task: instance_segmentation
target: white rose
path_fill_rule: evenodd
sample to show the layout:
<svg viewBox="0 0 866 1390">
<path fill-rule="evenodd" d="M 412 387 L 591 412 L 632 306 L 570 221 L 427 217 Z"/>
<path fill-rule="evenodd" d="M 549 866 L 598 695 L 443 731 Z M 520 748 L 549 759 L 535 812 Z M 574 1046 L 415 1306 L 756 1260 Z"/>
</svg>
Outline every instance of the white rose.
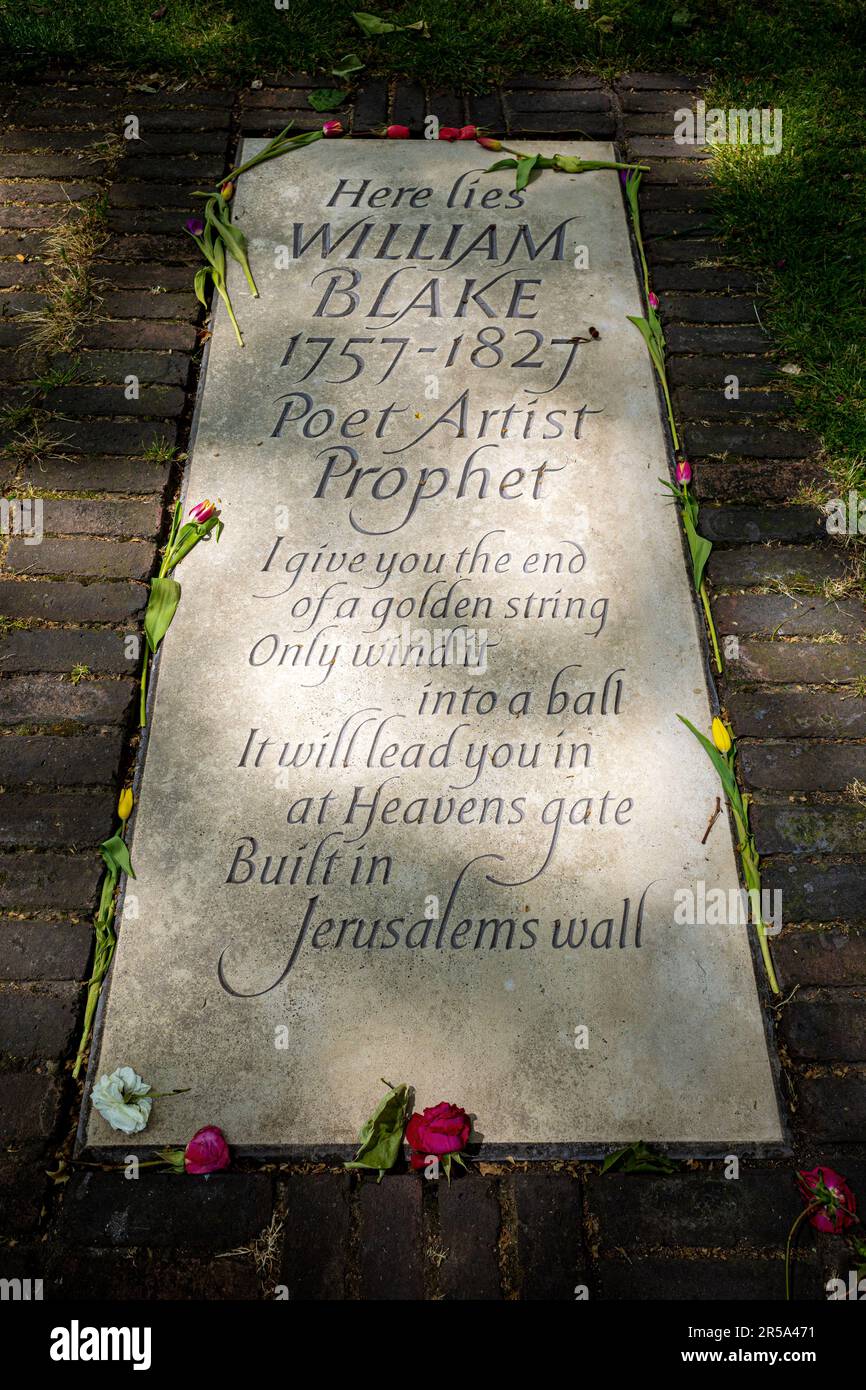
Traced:
<svg viewBox="0 0 866 1390">
<path fill-rule="evenodd" d="M 123 1066 L 110 1075 L 103 1075 L 93 1087 L 91 1098 L 95 1108 L 114 1129 L 130 1134 L 142 1131 L 147 1125 L 153 1102 L 149 1094 L 151 1087 L 130 1066 Z"/>
</svg>

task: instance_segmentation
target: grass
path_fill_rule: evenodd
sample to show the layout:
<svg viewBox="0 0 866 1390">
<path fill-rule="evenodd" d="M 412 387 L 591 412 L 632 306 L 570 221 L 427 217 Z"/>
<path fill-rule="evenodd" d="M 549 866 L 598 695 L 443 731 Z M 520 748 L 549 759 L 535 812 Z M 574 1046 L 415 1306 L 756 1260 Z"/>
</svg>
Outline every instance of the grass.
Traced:
<svg viewBox="0 0 866 1390">
<path fill-rule="evenodd" d="M 45 241 L 45 259 L 49 278 L 43 290 L 44 304 L 37 310 L 27 312 L 20 317 L 27 327 L 29 344 L 39 354 L 72 353 L 77 343 L 84 323 L 95 311 L 98 302 L 92 276 L 93 260 L 106 238 L 106 208 L 101 201 L 72 206 L 51 230 Z"/>
<path fill-rule="evenodd" d="M 709 74 L 708 105 L 779 106 L 783 113 L 783 153 L 770 159 L 748 148 L 722 150 L 713 167 L 730 258 L 757 271 L 768 300 L 760 315 L 787 359 L 800 367 L 799 375 L 784 378 L 797 400 L 801 423 L 821 436 L 834 491 L 866 487 L 866 393 L 862 364 L 866 359 L 866 315 L 862 306 L 866 271 L 866 156 L 862 142 L 866 9 L 862 0 L 724 0 L 711 7 L 697 7 L 688 0 L 592 0 L 582 11 L 567 0 L 511 0 L 500 6 L 467 6 L 460 0 L 405 0 L 373 5 L 373 11 L 397 23 L 426 20 L 431 38 L 399 32 L 367 40 L 352 18 L 353 0 L 291 0 L 283 10 L 267 0 L 171 0 L 163 19 L 152 20 L 158 6 L 136 0 L 91 0 L 85 5 L 51 5 L 42 0 L 0 0 L 0 42 L 8 66 L 24 75 L 42 73 L 48 62 L 72 67 L 77 78 L 87 63 L 125 68 L 147 87 L 174 80 L 231 83 L 302 69 L 335 86 L 330 71 L 345 54 L 355 51 L 366 65 L 361 77 L 400 75 L 437 86 L 483 90 L 508 76 L 529 71 L 549 76 L 582 68 L 609 78 L 625 70 L 675 69 Z"/>
</svg>

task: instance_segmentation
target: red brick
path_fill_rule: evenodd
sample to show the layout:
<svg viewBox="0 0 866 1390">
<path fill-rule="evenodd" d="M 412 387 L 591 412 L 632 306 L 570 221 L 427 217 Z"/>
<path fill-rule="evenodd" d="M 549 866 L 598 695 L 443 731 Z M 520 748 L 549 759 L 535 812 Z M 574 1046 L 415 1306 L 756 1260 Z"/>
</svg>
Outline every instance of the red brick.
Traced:
<svg viewBox="0 0 866 1390">
<path fill-rule="evenodd" d="M 26 981 L 49 980 L 81 980 L 85 978 L 93 942 L 93 932 L 89 922 L 65 922 L 0 918 L 0 979 Z"/>
<path fill-rule="evenodd" d="M 781 1034 L 790 1051 L 796 1058 L 827 1062 L 866 1061 L 866 993 L 861 991 L 837 989 L 831 991 L 801 990 L 786 1004 L 781 1016 Z"/>
<path fill-rule="evenodd" d="M 0 684 L 0 727 L 67 724 L 106 726 L 125 724 L 131 702 L 138 689 L 138 681 L 134 679 L 89 679 L 73 685 L 69 679 L 57 674 L 30 674 L 25 676 L 8 676 Z"/>
<path fill-rule="evenodd" d="M 853 927 L 841 927 L 812 929 L 789 927 L 773 941 L 773 951 L 778 973 L 787 992 L 796 983 L 815 986 L 866 985 L 866 933 Z"/>
<path fill-rule="evenodd" d="M 33 1072 L 0 1073 L 0 1130 L 6 1140 L 48 1139 L 53 1133 L 59 1117 L 60 1087 L 56 1078 Z"/>
<path fill-rule="evenodd" d="M 156 552 L 154 546 L 143 541 L 118 542 L 92 539 L 46 539 L 39 545 L 27 547 L 22 539 L 16 537 L 10 542 L 6 566 L 14 571 L 30 574 L 83 575 L 102 578 L 120 578 L 143 579 L 149 576 Z"/>
<path fill-rule="evenodd" d="M 26 910 L 30 908 L 55 908 L 88 911 L 94 904 L 97 887 L 101 879 L 103 868 L 101 859 L 95 854 L 64 855 L 53 853 L 0 855 L 0 907 Z"/>
<path fill-rule="evenodd" d="M 122 622 L 142 613 L 147 600 L 147 591 L 143 585 L 127 582 L 85 584 L 57 580 L 47 581 L 28 579 L 15 580 L 0 579 L 0 611 L 10 619 L 33 618 L 65 622 Z"/>
<path fill-rule="evenodd" d="M 15 1058 L 47 1060 L 62 1057 L 71 1046 L 77 1029 L 81 987 L 73 984 L 57 984 L 34 989 L 22 986 L 0 986 L 0 1050 Z"/>
<path fill-rule="evenodd" d="M 741 746 L 741 767 L 746 784 L 754 788 L 777 791 L 821 791 L 842 790 L 854 781 L 866 778 L 866 748 L 859 745 L 783 745 L 746 745 Z"/>
<path fill-rule="evenodd" d="M 109 736 L 7 736 L 0 739 L 0 783 L 10 785 L 30 783 L 42 785 L 100 785 L 114 782 L 118 769 L 122 744 L 121 735 L 113 733 Z"/>
<path fill-rule="evenodd" d="M 93 673 L 128 674 L 136 669 L 137 659 L 126 654 L 124 634 L 112 632 L 83 629 L 52 629 L 10 630 L 0 645 L 4 672 L 59 672 L 68 673 L 77 665 L 85 665 Z"/>
<path fill-rule="evenodd" d="M 363 1181 L 360 1188 L 360 1267 L 361 1297 L 366 1300 L 421 1300 L 424 1295 L 423 1265 L 421 1255 L 422 1219 L 422 1179 L 415 1174 L 390 1176 L 382 1185 L 372 1181 Z"/>
</svg>

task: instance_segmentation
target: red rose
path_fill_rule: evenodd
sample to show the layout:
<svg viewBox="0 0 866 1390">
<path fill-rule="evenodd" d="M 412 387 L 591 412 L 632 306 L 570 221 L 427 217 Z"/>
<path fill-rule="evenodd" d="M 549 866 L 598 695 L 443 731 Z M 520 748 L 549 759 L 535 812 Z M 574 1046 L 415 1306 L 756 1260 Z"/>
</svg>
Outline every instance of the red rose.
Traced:
<svg viewBox="0 0 866 1390">
<path fill-rule="evenodd" d="M 448 141 L 455 141 L 461 138 L 461 133 L 459 128 L 444 126 L 440 127 L 438 139 Z"/>
<path fill-rule="evenodd" d="M 448 1102 L 442 1102 L 435 1106 L 425 1108 L 422 1114 L 414 1113 L 408 1123 L 405 1135 L 406 1141 L 414 1151 L 410 1161 L 414 1169 L 423 1169 L 425 1156 L 430 1155 L 439 1157 L 458 1152 L 464 1148 L 469 1139 L 471 1128 L 470 1118 L 463 1109 Z"/>
<path fill-rule="evenodd" d="M 856 1197 L 843 1177 L 830 1168 L 819 1166 L 810 1171 L 798 1173 L 799 1186 L 804 1197 L 808 1203 L 822 1203 L 810 1217 L 810 1223 L 822 1232 L 839 1233 L 854 1223 L 856 1210 Z"/>
<path fill-rule="evenodd" d="M 199 1130 L 188 1143 L 184 1152 L 184 1163 L 185 1171 L 190 1174 L 205 1174 L 227 1168 L 230 1163 L 230 1151 L 221 1130 L 215 1126 L 206 1126 Z"/>
</svg>

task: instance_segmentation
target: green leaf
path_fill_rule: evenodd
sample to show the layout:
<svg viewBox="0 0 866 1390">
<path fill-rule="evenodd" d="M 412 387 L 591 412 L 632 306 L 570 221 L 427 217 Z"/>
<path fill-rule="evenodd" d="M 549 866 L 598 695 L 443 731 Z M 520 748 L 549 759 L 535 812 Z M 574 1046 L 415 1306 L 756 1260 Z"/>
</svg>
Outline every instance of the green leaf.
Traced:
<svg viewBox="0 0 866 1390">
<path fill-rule="evenodd" d="M 351 74 L 364 68 L 365 64 L 355 52 L 346 55 L 340 60 L 339 65 L 331 69 L 332 74 L 336 76 L 344 79 L 350 76 Z"/>
<path fill-rule="evenodd" d="M 539 158 L 538 154 L 528 156 L 521 156 L 518 158 L 515 190 L 519 192 L 525 189 L 534 170 Z"/>
<path fill-rule="evenodd" d="M 425 37 L 429 37 L 429 28 L 424 20 L 404 25 L 395 24 L 368 12 L 353 12 L 353 18 L 365 34 L 370 37 L 397 31 L 412 30 L 420 30 Z"/>
<path fill-rule="evenodd" d="M 664 1155 L 655 1152 L 642 1142 L 639 1141 L 626 1146 L 615 1152 L 606 1156 L 601 1171 L 604 1174 L 614 1169 L 624 1172 L 637 1173 L 641 1172 L 660 1173 L 671 1173 L 676 1171 L 676 1165 Z"/>
<path fill-rule="evenodd" d="M 322 88 L 311 91 L 308 95 L 309 105 L 318 112 L 325 112 L 336 108 L 343 104 L 348 94 L 344 91 L 331 88 Z"/>
<path fill-rule="evenodd" d="M 346 1162 L 345 1167 L 378 1170 L 379 1179 L 393 1166 L 399 1156 L 410 1107 L 409 1086 L 402 1084 L 391 1089 L 362 1127 L 359 1136 L 359 1146 L 354 1160 Z"/>
<path fill-rule="evenodd" d="M 646 319 L 638 316 L 627 316 L 628 320 L 636 326 L 645 340 L 653 364 L 660 377 L 664 378 L 664 367 L 663 360 L 659 356 L 659 349 L 651 328 Z"/>
<path fill-rule="evenodd" d="M 207 301 L 205 291 L 208 278 L 210 274 L 210 266 L 202 266 L 197 270 L 194 280 L 194 291 L 197 298 L 202 305 L 207 306 Z"/>
<path fill-rule="evenodd" d="M 661 353 L 663 353 L 665 345 L 664 335 L 660 319 L 652 305 L 648 305 L 647 313 L 647 317 L 651 333 Z"/>
<path fill-rule="evenodd" d="M 216 244 L 226 247 L 232 257 L 242 265 L 246 264 L 247 258 L 246 252 L 247 244 L 245 235 L 242 230 L 231 223 L 227 205 L 223 201 L 222 208 L 218 210 L 219 205 L 209 206 L 206 212 L 206 218 L 214 227 L 217 239 Z"/>
<path fill-rule="evenodd" d="M 718 773 L 727 796 L 738 807 L 742 808 L 742 801 L 737 783 L 731 768 L 725 758 L 708 738 L 698 731 L 692 723 L 683 716 L 678 714 L 677 718 L 691 731 L 705 749 Z"/>
<path fill-rule="evenodd" d="M 710 554 L 713 548 L 712 543 L 698 533 L 690 509 L 683 508 L 683 524 L 691 556 L 694 582 L 696 590 L 700 590 L 705 568 Z"/>
<path fill-rule="evenodd" d="M 100 849 L 104 861 L 109 870 L 115 877 L 121 872 L 135 878 L 128 849 L 122 837 L 116 834 L 101 844 Z"/>
<path fill-rule="evenodd" d="M 151 652 L 155 652 L 172 621 L 181 596 L 181 586 L 175 579 L 158 577 L 151 580 L 149 598 L 144 623 L 144 630 L 148 646 Z"/>
<path fill-rule="evenodd" d="M 495 162 L 486 169 L 486 173 L 497 171 L 508 168 L 517 168 L 517 159 L 513 158 L 505 158 Z"/>
</svg>

